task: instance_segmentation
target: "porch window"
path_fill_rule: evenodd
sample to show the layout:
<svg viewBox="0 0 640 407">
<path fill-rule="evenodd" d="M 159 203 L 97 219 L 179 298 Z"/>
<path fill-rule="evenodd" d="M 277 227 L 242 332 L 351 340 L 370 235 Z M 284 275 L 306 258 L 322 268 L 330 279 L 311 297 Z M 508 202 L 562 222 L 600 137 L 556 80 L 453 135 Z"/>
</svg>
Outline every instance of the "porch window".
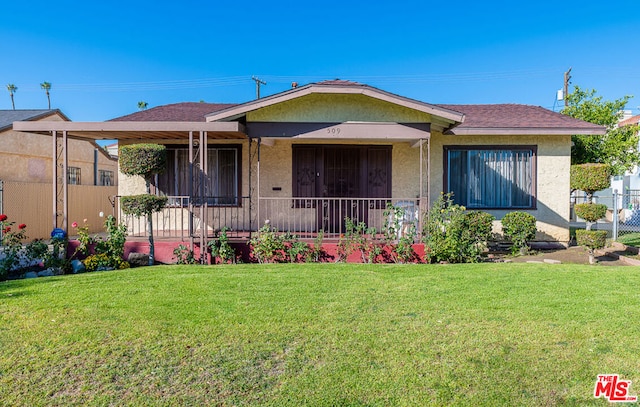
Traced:
<svg viewBox="0 0 640 407">
<path fill-rule="evenodd" d="M 204 178 L 204 186 L 201 185 L 200 171 L 196 162 L 194 168 L 193 196 L 198 196 L 198 188 L 204 187 L 204 194 L 209 205 L 239 205 L 239 195 L 241 146 L 221 146 L 219 147 L 211 147 L 207 149 L 207 174 Z M 189 196 L 189 148 L 179 148 L 167 147 L 167 168 L 164 174 L 157 175 L 156 185 L 159 194 L 170 196 Z"/>
<path fill-rule="evenodd" d="M 445 190 L 453 193 L 454 202 L 469 208 L 498 209 L 534 209 L 536 205 L 536 183 L 535 179 L 536 157 L 536 146 L 497 146 L 493 147 L 481 146 L 450 146 L 445 148 Z"/>
</svg>

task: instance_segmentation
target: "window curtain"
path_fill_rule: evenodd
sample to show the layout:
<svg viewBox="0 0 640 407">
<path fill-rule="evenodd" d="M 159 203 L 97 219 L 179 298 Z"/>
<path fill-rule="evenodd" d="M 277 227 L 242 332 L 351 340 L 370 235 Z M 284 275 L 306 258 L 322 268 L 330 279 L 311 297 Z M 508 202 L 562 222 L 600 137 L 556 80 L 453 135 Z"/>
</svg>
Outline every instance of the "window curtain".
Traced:
<svg viewBox="0 0 640 407">
<path fill-rule="evenodd" d="M 209 204 L 234 205 L 238 203 L 238 148 L 208 148 L 208 157 L 207 175 L 205 179 L 205 195 L 209 197 Z M 158 174 L 156 184 L 159 194 L 164 195 L 187 196 L 189 192 L 189 149 L 167 149 L 167 168 L 164 174 Z M 194 190 L 199 184 L 199 166 L 197 162 L 194 169 Z"/>
<path fill-rule="evenodd" d="M 450 150 L 449 155 L 449 190 L 454 193 L 454 201 L 470 208 L 526 208 L 532 205 L 533 178 L 532 167 L 532 152 L 528 150 Z"/>
</svg>

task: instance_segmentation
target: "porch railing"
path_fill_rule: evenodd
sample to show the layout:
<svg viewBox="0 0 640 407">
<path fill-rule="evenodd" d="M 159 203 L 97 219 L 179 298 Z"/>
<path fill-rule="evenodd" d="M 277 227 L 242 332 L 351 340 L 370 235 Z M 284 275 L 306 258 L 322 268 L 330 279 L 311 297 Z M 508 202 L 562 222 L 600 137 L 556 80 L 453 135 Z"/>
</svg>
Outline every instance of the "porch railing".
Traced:
<svg viewBox="0 0 640 407">
<path fill-rule="evenodd" d="M 198 201 L 188 196 L 168 196 L 168 205 L 161 211 L 152 215 L 154 237 L 186 240 L 192 237 L 200 236 L 202 232 L 206 230 L 207 235 L 211 237 L 219 233 L 222 228 L 227 228 L 229 237 L 247 237 L 252 229 L 251 214 L 251 201 L 249 197 L 243 197 L 230 199 L 226 197 L 207 197 Z M 121 208 L 119 195 L 116 199 L 116 210 L 119 218 L 127 227 L 129 236 L 138 237 L 147 236 L 147 220 L 146 216 L 138 217 L 123 214 Z"/>
<path fill-rule="evenodd" d="M 168 206 L 160 212 L 153 215 L 154 233 L 155 237 L 179 238 L 185 240 L 190 237 L 189 230 L 193 231 L 194 237 L 206 230 L 208 238 L 215 236 L 224 228 L 228 228 L 228 237 L 249 239 L 252 233 L 267 224 L 281 232 L 290 232 L 302 238 L 314 238 L 321 230 L 326 238 L 337 238 L 346 232 L 345 221 L 347 217 L 356 223 L 364 222 L 368 227 L 373 227 L 380 233 L 384 226 L 392 222 L 397 222 L 401 229 L 407 231 L 412 225 L 419 235 L 421 213 L 420 200 L 415 198 L 364 198 L 266 197 L 256 198 L 242 197 L 237 200 L 238 205 L 223 205 L 218 202 L 230 202 L 221 198 L 209 197 L 197 201 L 186 196 L 170 196 Z M 116 209 L 121 220 L 127 225 L 129 236 L 146 236 L 147 217 L 138 218 L 128 215 L 124 215 L 120 209 L 118 196 Z M 402 214 L 398 215 L 387 211 L 388 204 L 402 209 Z M 199 202 L 206 202 L 206 209 L 203 213 L 203 207 Z"/>
</svg>

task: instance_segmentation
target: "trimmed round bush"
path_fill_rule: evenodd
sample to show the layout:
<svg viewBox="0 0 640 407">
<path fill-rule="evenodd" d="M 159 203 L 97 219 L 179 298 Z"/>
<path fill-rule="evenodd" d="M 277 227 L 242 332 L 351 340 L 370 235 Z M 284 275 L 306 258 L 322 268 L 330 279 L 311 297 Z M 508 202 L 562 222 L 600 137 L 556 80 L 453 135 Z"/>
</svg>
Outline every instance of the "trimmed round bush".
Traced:
<svg viewBox="0 0 640 407">
<path fill-rule="evenodd" d="M 582 204 L 576 204 L 574 208 L 577 216 L 583 219 L 588 222 L 596 222 L 597 220 L 602 218 L 606 215 L 607 207 L 605 204 L 592 204 L 584 203 Z"/>
<path fill-rule="evenodd" d="M 605 247 L 607 235 L 607 231 L 597 230 L 586 230 L 580 229 L 576 231 L 576 240 L 578 245 L 586 247 L 590 249 L 599 249 Z"/>
<path fill-rule="evenodd" d="M 120 202 L 123 213 L 138 217 L 151 214 L 161 210 L 166 206 L 168 198 L 165 196 L 159 196 L 147 194 L 141 194 L 143 195 L 122 196 Z"/>
<path fill-rule="evenodd" d="M 535 238 L 537 229 L 536 224 L 537 220 L 534 216 L 526 212 L 515 211 L 506 214 L 501 221 L 504 236 L 509 240 L 513 242 L 513 252 L 517 251 L 522 252 L 527 250 L 527 241 Z"/>
<path fill-rule="evenodd" d="M 591 196 L 595 192 L 608 188 L 610 186 L 611 168 L 608 164 L 599 164 L 592 163 L 588 164 L 572 165 L 570 168 L 570 188 L 584 191 Z"/>
<path fill-rule="evenodd" d="M 146 179 L 150 178 L 153 174 L 160 174 L 165 171 L 166 163 L 166 146 L 157 144 L 143 144 L 124 145 L 119 147 L 119 157 L 118 159 L 121 172 L 126 175 L 138 175 L 142 176 Z"/>
</svg>

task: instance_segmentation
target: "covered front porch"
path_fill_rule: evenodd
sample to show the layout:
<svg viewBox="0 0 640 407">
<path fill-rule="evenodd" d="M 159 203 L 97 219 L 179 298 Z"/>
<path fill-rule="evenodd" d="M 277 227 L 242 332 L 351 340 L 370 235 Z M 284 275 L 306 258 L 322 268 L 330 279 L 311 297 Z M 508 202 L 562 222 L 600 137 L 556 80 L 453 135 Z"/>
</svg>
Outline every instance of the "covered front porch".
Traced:
<svg viewBox="0 0 640 407">
<path fill-rule="evenodd" d="M 395 123 L 368 123 L 316 126 L 308 133 L 299 133 L 290 137 L 250 137 L 243 124 L 236 122 L 115 122 L 93 123 L 53 122 L 15 122 L 16 130 L 52 135 L 53 157 L 58 176 L 54 180 L 55 195 L 52 210 L 52 227 L 69 231 L 66 156 L 67 140 L 71 138 L 93 139 L 115 139 L 124 144 L 141 143 L 157 143 L 180 147 L 184 157 L 180 162 L 177 151 L 175 166 L 168 177 L 176 177 L 173 184 L 157 179 L 154 185 L 155 193 L 167 195 L 169 204 L 160 212 L 153 215 L 155 237 L 187 242 L 203 247 L 224 229 L 232 239 L 247 240 L 266 223 L 281 232 L 295 234 L 304 239 L 314 239 L 320 231 L 328 239 L 336 239 L 346 232 L 345 217 L 379 231 L 394 219 L 389 210 L 390 205 L 402 209 L 400 224 L 421 231 L 422 214 L 429 208 L 429 132 Z M 112 199 L 112 214 L 125 224 L 131 238 L 147 236 L 146 219 L 123 215 L 120 206 L 121 196 L 140 192 L 140 183 L 121 177 L 120 194 Z M 238 186 L 234 189 L 222 188 L 214 182 L 214 154 L 232 147 L 238 151 L 236 166 L 230 182 Z M 337 128 L 343 134 L 341 138 L 330 137 L 320 138 L 321 133 L 335 134 Z M 188 194 L 174 195 L 167 190 L 178 186 Z M 210 193 L 225 190 L 225 196 Z M 305 174 L 311 177 L 305 182 Z"/>
</svg>

